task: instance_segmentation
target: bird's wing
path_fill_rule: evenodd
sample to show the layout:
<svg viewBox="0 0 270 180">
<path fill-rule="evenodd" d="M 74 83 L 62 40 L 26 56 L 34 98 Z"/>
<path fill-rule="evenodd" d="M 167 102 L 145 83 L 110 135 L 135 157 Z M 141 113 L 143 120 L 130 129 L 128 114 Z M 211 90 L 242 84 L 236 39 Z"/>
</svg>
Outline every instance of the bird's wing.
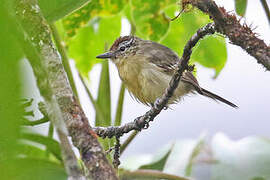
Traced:
<svg viewBox="0 0 270 180">
<path fill-rule="evenodd" d="M 144 44 L 144 52 L 149 55 L 147 59 L 154 64 L 163 72 L 169 75 L 173 74 L 175 70 L 177 61 L 179 60 L 179 58 L 176 53 L 167 47 L 157 43 L 153 42 L 149 43 Z M 201 94 L 202 93 L 201 88 L 197 80 L 194 76 L 190 71 L 185 71 L 181 77 L 181 81 L 188 83 L 194 86 L 194 88 L 197 92 Z"/>
<path fill-rule="evenodd" d="M 157 66 L 160 70 L 169 75 L 172 75 L 175 69 L 175 66 L 179 58 L 177 55 L 177 54 L 167 47 L 157 43 L 149 41 L 146 41 L 144 45 L 144 49 L 143 50 L 144 56 L 146 56 L 148 61 Z"/>
</svg>

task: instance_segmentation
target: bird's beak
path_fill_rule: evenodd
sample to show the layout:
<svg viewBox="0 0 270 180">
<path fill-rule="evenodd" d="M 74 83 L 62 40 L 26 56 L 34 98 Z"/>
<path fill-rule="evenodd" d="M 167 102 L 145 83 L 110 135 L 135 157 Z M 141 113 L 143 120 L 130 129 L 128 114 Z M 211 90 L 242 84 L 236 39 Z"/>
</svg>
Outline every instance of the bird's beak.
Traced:
<svg viewBox="0 0 270 180">
<path fill-rule="evenodd" d="M 107 58 L 111 58 L 115 57 L 115 53 L 113 52 L 108 52 L 101 54 L 95 57 L 97 58 L 106 59 Z"/>
</svg>

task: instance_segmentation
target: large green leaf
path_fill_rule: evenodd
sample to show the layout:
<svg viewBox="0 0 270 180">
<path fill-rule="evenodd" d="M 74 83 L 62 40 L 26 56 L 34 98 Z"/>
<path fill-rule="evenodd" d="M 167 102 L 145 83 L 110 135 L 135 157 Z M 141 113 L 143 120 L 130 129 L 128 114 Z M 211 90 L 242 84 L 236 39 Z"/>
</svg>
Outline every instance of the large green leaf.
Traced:
<svg viewBox="0 0 270 180">
<path fill-rule="evenodd" d="M 150 39 L 155 41 L 159 41 L 162 37 L 164 37 L 167 32 L 169 28 L 170 20 L 165 14 L 163 10 L 168 6 L 178 1 L 174 0 L 158 1 L 146 0 L 131 0 L 131 4 L 132 18 L 136 26 L 136 33 L 141 37 L 146 39 Z"/>
<path fill-rule="evenodd" d="M 101 119 L 99 114 L 97 112 L 96 114 L 96 118 L 95 125 L 98 126 L 108 126 L 112 125 L 111 118 L 111 103 L 110 84 L 109 69 L 109 65 L 108 61 L 103 61 L 102 64 L 102 68 L 99 85 L 97 103 L 100 106 L 98 107 L 102 107 L 101 111 L 102 111 L 104 119 Z"/>
<path fill-rule="evenodd" d="M 71 13 L 75 10 L 79 8 L 89 2 L 91 1 L 89 0 L 38 0 L 38 2 L 43 14 L 48 21 L 55 21 Z"/>
<path fill-rule="evenodd" d="M 246 11 L 247 5 L 247 0 L 235 0 L 235 8 L 238 15 L 243 16 L 244 16 Z"/>
<path fill-rule="evenodd" d="M 98 92 L 97 105 L 100 107 L 102 107 L 101 110 L 102 115 L 96 113 L 95 125 L 98 126 L 110 126 L 112 125 L 111 116 L 111 103 L 110 84 L 109 69 L 109 65 L 108 61 L 103 61 L 102 64 L 102 69 L 100 79 Z M 112 146 L 114 145 L 114 139 L 102 139 L 100 138 L 99 140 L 103 146 L 105 150 L 107 150 Z"/>
<path fill-rule="evenodd" d="M 241 180 L 256 180 L 270 179 L 270 140 L 268 139 L 257 137 L 247 137 L 238 141 L 231 140 L 223 134 L 219 133 L 220 134 L 215 135 L 212 141 L 211 147 L 212 145 L 213 158 L 217 160 L 218 163 L 213 165 L 212 172 L 212 180 L 230 180 L 234 179 Z"/>
<path fill-rule="evenodd" d="M 26 132 L 28 133 L 23 133 L 23 135 L 22 137 L 26 140 L 32 141 L 46 146 L 48 151 L 50 151 L 57 159 L 61 161 L 62 159 L 61 155 L 61 151 L 59 143 L 55 140 L 46 136 L 45 136 L 38 134 L 30 133 Z"/>
<path fill-rule="evenodd" d="M 183 13 L 179 18 L 172 22 L 167 37 L 161 42 L 166 45 L 172 49 L 180 55 L 182 54 L 184 47 L 187 42 L 197 30 L 205 25 L 210 22 L 209 17 L 198 11 L 193 11 L 191 12 Z M 191 57 L 191 62 L 197 62 L 205 67 L 209 68 L 213 68 L 215 71 L 217 76 L 224 66 L 226 62 L 227 58 L 226 45 L 224 38 L 216 35 L 207 37 L 200 41 L 198 45 L 194 49 L 194 51 Z M 178 8 L 173 7 L 166 9 L 166 12 L 170 17 L 174 17 L 174 14 L 177 9 Z"/>
<path fill-rule="evenodd" d="M 11 172 L 13 177 L 12 180 L 65 180 L 67 179 L 67 175 L 63 166 L 60 166 L 59 164 L 49 161 L 39 159 L 35 158 L 36 159 L 28 158 L 19 158 L 11 160 L 10 161 L 4 164 L 0 164 L 0 169 L 2 169 L 1 174 L 1 179 L 10 179 L 5 177 L 10 177 Z M 15 162 L 17 165 L 17 167 L 12 166 Z"/>
<path fill-rule="evenodd" d="M 83 26 L 89 22 L 89 20 L 97 16 L 101 16 L 102 17 L 111 15 L 116 14 L 121 11 L 127 2 L 127 0 L 114 0 L 108 1 L 92 0 L 91 2 L 84 7 L 75 12 L 66 18 L 63 21 L 68 37 L 71 37 L 75 35 L 79 28 Z M 111 30 L 105 29 L 109 31 L 108 32 L 113 30 L 112 28 Z"/>
<path fill-rule="evenodd" d="M 87 76 L 87 74 L 90 70 L 94 63 L 102 62 L 95 57 L 104 52 L 105 43 L 108 48 L 119 35 L 120 37 L 121 25 L 121 16 L 119 15 L 108 18 L 103 18 L 94 24 L 84 27 L 79 30 L 77 35 L 70 41 L 69 52 L 70 57 L 74 59 L 79 70 L 82 74 Z M 93 27 L 98 25 L 97 30 Z"/>
<path fill-rule="evenodd" d="M 19 42 L 19 39 L 23 37 L 19 35 L 24 32 L 19 31 L 18 27 L 16 23 L 15 14 L 12 10 L 11 6 L 7 6 L 13 3 L 13 0 L 8 0 L 4 1 L 1 1 L 0 6 L 0 50 L 0 80 L 1 84 L 0 91 L 0 155 L 0 169 L 1 173 L 0 178 L 7 179 L 15 179 L 12 170 L 6 168 L 4 164 L 8 164 L 16 169 L 18 167 L 16 163 L 10 161 L 19 153 L 18 143 L 17 143 L 20 136 L 20 121 L 23 117 L 24 109 L 21 105 L 20 98 L 21 98 L 22 90 L 21 74 L 22 70 L 19 65 L 19 61 L 23 56 L 23 52 Z"/>
<path fill-rule="evenodd" d="M 30 144 L 22 143 L 21 143 L 19 147 L 20 148 L 20 152 L 19 156 L 22 155 L 23 157 L 32 158 L 38 158 L 40 159 L 45 158 L 43 159 L 47 158 L 45 156 L 46 151 L 45 151 L 38 147 Z"/>
</svg>

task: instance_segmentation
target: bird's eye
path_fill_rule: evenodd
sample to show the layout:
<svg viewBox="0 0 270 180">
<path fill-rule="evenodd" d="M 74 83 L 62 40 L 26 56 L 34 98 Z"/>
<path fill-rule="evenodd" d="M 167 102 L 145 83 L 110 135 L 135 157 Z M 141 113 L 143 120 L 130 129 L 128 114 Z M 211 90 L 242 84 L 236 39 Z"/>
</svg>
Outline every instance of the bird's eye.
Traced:
<svg viewBox="0 0 270 180">
<path fill-rule="evenodd" d="M 124 51 L 125 49 L 125 47 L 123 46 L 119 48 L 121 49 L 119 50 Z"/>
</svg>

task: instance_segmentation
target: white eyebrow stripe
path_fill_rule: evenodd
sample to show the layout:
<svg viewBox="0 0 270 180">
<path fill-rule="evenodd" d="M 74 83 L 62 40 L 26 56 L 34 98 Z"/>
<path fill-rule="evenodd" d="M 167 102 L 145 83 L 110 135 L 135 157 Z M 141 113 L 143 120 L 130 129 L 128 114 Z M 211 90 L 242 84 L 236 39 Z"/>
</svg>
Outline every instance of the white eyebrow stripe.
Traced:
<svg viewBox="0 0 270 180">
<path fill-rule="evenodd" d="M 129 41 L 125 41 L 121 43 L 120 42 L 119 48 L 123 46 L 125 46 L 125 47 L 129 45 L 133 42 L 133 38 L 132 37 Z"/>
</svg>

